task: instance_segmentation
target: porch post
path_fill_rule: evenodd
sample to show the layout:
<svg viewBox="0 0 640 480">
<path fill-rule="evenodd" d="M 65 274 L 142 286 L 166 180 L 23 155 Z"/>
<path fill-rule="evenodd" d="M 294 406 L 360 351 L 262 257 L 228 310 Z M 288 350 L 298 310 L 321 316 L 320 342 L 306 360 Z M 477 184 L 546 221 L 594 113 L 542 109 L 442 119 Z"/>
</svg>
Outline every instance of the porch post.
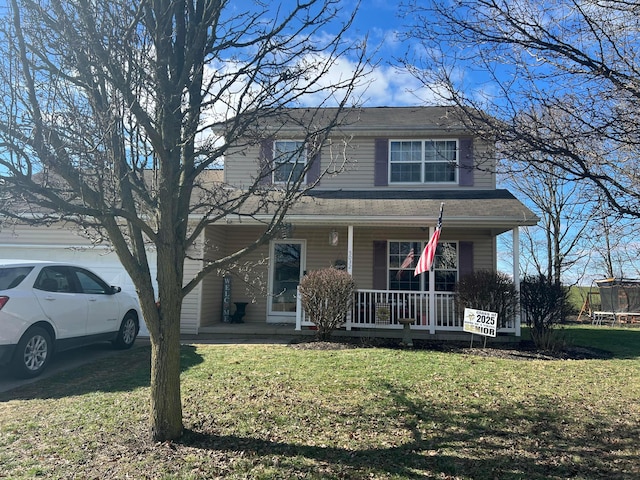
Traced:
<svg viewBox="0 0 640 480">
<path fill-rule="evenodd" d="M 347 271 L 352 277 L 353 273 L 353 248 L 354 232 L 353 225 L 348 225 L 347 258 Z M 353 307 L 347 315 L 347 319 L 345 328 L 349 332 L 352 328 L 352 317 Z"/>
<path fill-rule="evenodd" d="M 512 231 L 513 253 L 513 257 L 512 261 L 513 265 L 513 279 L 515 288 L 517 293 L 518 303 L 518 308 L 516 309 L 514 321 L 515 321 L 515 333 L 519 338 L 521 335 L 521 312 L 519 304 L 520 287 L 519 264 L 519 227 L 515 227 Z"/>
<path fill-rule="evenodd" d="M 302 318 L 302 309 L 301 296 L 299 292 L 299 286 L 297 287 L 296 298 L 296 316 L 295 331 L 300 331 L 302 330 L 301 326 Z"/>
<path fill-rule="evenodd" d="M 351 275 L 353 275 L 353 243 L 354 237 L 353 239 L 354 234 L 353 225 L 348 225 L 348 241 L 347 250 L 348 248 L 347 257 L 347 272 Z"/>
</svg>

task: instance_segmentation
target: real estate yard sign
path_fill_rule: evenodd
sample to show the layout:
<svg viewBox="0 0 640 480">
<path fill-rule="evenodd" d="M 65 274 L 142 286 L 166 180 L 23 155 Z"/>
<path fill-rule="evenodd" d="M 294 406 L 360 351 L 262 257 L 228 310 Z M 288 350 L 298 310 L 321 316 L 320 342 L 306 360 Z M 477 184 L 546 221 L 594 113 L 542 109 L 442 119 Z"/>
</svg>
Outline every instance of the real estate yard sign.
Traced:
<svg viewBox="0 0 640 480">
<path fill-rule="evenodd" d="M 479 335 L 496 337 L 497 331 L 497 313 L 473 309 L 465 308 L 464 313 L 464 320 L 463 331 Z"/>
</svg>

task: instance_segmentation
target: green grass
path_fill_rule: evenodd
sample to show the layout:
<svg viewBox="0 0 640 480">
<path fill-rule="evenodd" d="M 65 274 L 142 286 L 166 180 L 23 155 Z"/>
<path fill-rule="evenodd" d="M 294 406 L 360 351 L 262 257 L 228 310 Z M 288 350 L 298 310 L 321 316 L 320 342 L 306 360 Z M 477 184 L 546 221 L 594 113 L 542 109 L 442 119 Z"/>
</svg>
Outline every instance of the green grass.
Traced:
<svg viewBox="0 0 640 480">
<path fill-rule="evenodd" d="M 291 479 L 384 479 L 631 479 L 640 478 L 640 330 L 573 327 L 565 329 L 573 344 L 609 350 L 611 359 L 570 361 L 522 361 L 443 352 L 373 348 L 334 350 L 308 350 L 279 345 L 201 345 L 184 347 L 182 385 L 185 434 L 180 442 L 155 444 L 147 440 L 149 351 L 146 347 L 0 395 L 0 478 Z"/>
</svg>

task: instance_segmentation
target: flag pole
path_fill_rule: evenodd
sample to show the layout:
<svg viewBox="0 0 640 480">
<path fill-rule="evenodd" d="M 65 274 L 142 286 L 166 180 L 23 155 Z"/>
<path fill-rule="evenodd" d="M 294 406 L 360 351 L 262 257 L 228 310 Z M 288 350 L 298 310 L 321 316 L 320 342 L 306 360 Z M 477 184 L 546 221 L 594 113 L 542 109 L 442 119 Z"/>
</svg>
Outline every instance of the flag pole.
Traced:
<svg viewBox="0 0 640 480">
<path fill-rule="evenodd" d="M 414 277 L 422 273 L 427 272 L 432 270 L 434 261 L 435 253 L 439 239 L 442 226 L 442 217 L 444 205 L 444 202 L 441 202 L 439 215 L 435 230 L 421 255 L 414 271 Z"/>
<path fill-rule="evenodd" d="M 444 206 L 444 202 L 441 202 L 439 212 L 439 214 L 436 226 L 436 230 L 441 231 L 442 225 L 442 219 Z M 434 269 L 435 262 L 432 260 L 430 267 L 430 271 L 433 271 Z M 434 258 L 435 256 L 435 245 L 434 247 Z M 439 239 L 439 234 L 438 236 L 438 241 Z"/>
</svg>

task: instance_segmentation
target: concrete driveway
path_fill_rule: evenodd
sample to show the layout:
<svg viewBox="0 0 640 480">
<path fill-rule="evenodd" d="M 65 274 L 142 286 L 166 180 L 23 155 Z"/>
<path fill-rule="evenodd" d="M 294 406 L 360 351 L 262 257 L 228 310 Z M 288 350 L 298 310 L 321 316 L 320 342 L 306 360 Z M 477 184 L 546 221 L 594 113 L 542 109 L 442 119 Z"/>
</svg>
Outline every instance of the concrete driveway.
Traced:
<svg viewBox="0 0 640 480">
<path fill-rule="evenodd" d="M 29 379 L 17 379 L 12 376 L 6 367 L 0 367 L 0 392 L 5 392 L 27 384 L 33 383 L 56 374 L 63 371 L 79 367 L 105 357 L 114 356 L 127 351 L 125 350 L 118 350 L 113 348 L 110 343 L 101 343 L 62 352 L 55 355 L 53 359 L 43 374 L 35 378 Z M 139 337 L 132 348 L 149 345 L 149 338 Z"/>
</svg>

